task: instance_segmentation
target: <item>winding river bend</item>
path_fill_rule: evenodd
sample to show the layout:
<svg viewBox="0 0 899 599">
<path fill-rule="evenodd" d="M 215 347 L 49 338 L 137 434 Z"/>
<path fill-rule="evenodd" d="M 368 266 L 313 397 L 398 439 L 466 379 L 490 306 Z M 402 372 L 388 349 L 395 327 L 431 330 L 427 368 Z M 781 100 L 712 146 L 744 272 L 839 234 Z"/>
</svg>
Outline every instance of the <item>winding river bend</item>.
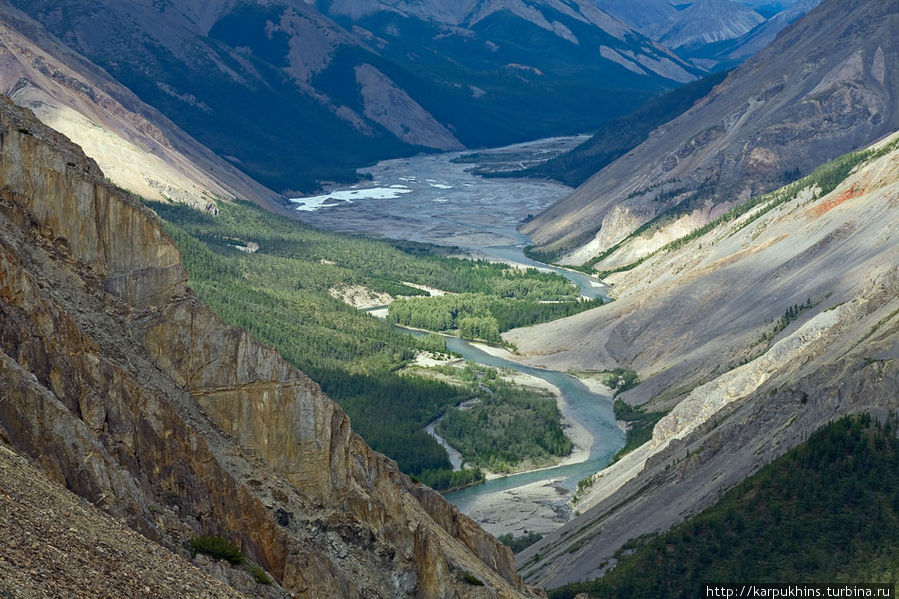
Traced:
<svg viewBox="0 0 899 599">
<path fill-rule="evenodd" d="M 294 200 L 303 219 L 319 228 L 460 247 L 482 257 L 557 272 L 577 284 L 583 296 L 593 298 L 606 295 L 607 289 L 596 277 L 536 262 L 522 254 L 530 239 L 515 229 L 526 216 L 538 213 L 571 192 L 570 188 L 556 182 L 520 179 L 485 179 L 469 173 L 473 165 L 454 162 L 461 154 L 456 152 L 385 161 L 361 171 L 371 179 L 357 186 L 333 191 L 325 195 Z M 572 375 L 527 366 L 486 353 L 462 339 L 447 338 L 448 349 L 481 364 L 515 370 L 545 380 L 560 389 L 569 416 L 583 426 L 594 439 L 585 462 L 503 477 L 446 495 L 448 499 L 495 534 L 510 532 L 518 534 L 525 528 L 545 532 L 567 517 L 562 506 L 580 479 L 601 469 L 624 443 L 624 432 L 617 426 L 610 397 L 594 393 Z M 553 138 L 487 151 L 496 165 L 508 157 L 515 160 L 530 156 L 534 160 L 546 159 L 584 140 L 580 138 Z M 542 483 L 546 489 L 529 495 L 527 501 L 555 517 L 555 524 L 530 514 L 516 518 L 508 514 L 489 515 L 495 508 L 520 499 L 520 488 Z"/>
<path fill-rule="evenodd" d="M 578 481 L 606 466 L 612 456 L 624 444 L 624 433 L 618 426 L 613 412 L 611 399 L 591 392 L 577 378 L 564 373 L 536 368 L 509 361 L 486 353 L 464 340 L 455 337 L 447 339 L 447 348 L 470 360 L 489 366 L 512 369 L 543 379 L 559 388 L 573 418 L 588 430 L 593 437 L 593 441 L 588 458 L 585 462 L 508 476 L 488 481 L 484 484 L 447 494 L 447 498 L 465 513 L 474 499 L 480 496 L 544 480 L 559 479 L 558 484 L 568 489 L 575 489 Z"/>
</svg>

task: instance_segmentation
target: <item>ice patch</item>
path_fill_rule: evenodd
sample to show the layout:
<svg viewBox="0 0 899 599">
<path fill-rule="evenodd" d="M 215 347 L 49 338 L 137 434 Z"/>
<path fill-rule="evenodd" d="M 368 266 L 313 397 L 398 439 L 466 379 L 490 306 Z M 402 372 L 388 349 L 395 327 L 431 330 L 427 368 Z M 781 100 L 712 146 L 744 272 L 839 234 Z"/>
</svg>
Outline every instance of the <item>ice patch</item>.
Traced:
<svg viewBox="0 0 899 599">
<path fill-rule="evenodd" d="M 297 204 L 296 210 L 303 211 L 313 211 L 335 205 L 340 202 L 346 202 L 351 203 L 356 200 L 381 199 L 394 199 L 413 190 L 401 185 L 394 185 L 389 187 L 378 187 L 335 191 L 328 194 L 301 198 L 292 198 L 288 201 Z"/>
<path fill-rule="evenodd" d="M 444 189 L 451 189 L 454 187 L 451 185 L 443 184 L 435 182 L 428 180 L 428 185 L 433 188 L 446 190 Z"/>
</svg>

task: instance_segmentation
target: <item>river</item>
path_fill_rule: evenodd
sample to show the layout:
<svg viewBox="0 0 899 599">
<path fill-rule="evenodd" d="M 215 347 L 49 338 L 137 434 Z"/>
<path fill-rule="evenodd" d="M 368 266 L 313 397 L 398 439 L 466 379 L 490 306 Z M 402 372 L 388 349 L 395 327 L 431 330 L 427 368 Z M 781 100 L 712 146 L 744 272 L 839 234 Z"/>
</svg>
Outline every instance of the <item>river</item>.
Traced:
<svg viewBox="0 0 899 599">
<path fill-rule="evenodd" d="M 571 192 L 571 188 L 555 182 L 523 179 L 486 179 L 469 173 L 473 165 L 454 162 L 462 153 L 456 152 L 385 161 L 360 171 L 371 179 L 353 187 L 333 190 L 319 197 L 294 199 L 303 220 L 325 229 L 460 247 L 477 256 L 558 272 L 578 285 L 584 297 L 606 296 L 607 287 L 594 277 L 530 260 L 522 251 L 531 241 L 515 229 L 527 216 L 538 213 Z M 459 338 L 447 338 L 448 349 L 483 365 L 513 369 L 545 380 L 560 389 L 568 415 L 582 425 L 594 439 L 585 462 L 494 479 L 482 485 L 447 494 L 448 499 L 494 534 L 520 534 L 525 529 L 545 533 L 571 517 L 565 505 L 580 479 L 601 469 L 624 443 L 624 434 L 616 423 L 610 397 L 593 393 L 570 374 L 530 367 L 488 354 Z M 509 157 L 534 161 L 548 158 L 583 141 L 583 137 L 545 139 L 482 152 L 498 165 Z"/>
<path fill-rule="evenodd" d="M 578 481 L 606 466 L 614 453 L 624 445 L 624 433 L 617 424 L 609 397 L 593 393 L 580 381 L 569 374 L 527 366 L 489 354 L 456 337 L 448 337 L 447 349 L 461 355 L 465 358 L 492 367 L 513 369 L 545 380 L 559 389 L 572 417 L 587 429 L 593 437 L 588 460 L 581 463 L 511 475 L 489 481 L 482 485 L 447 494 L 447 498 L 465 512 L 474 498 L 485 494 L 508 489 L 539 481 L 557 479 L 560 486 L 571 490 L 575 489 Z"/>
</svg>

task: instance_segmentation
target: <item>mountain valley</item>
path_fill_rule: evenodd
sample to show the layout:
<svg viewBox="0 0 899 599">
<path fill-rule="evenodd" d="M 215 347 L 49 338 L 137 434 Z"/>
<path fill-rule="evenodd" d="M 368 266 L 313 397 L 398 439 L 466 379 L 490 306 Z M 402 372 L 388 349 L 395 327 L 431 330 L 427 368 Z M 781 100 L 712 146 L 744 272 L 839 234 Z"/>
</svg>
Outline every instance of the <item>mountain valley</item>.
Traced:
<svg viewBox="0 0 899 599">
<path fill-rule="evenodd" d="M 499 1 L 458 10 L 412 11 L 377 2 L 309 4 L 301 1 L 204 3 L 202 10 L 182 0 L 148 4 L 136 1 L 18 0 L 12 3 L 38 21 L 61 41 L 94 62 L 206 146 L 270 188 L 285 194 L 311 192 L 323 182 L 352 181 L 355 168 L 368 162 L 425 151 L 500 144 L 591 129 L 623 111 L 622 103 L 652 96 L 704 72 L 587 3 L 532 0 Z M 248 110 L 249 106 L 262 104 L 265 111 Z"/>
<path fill-rule="evenodd" d="M 181 255 L 150 211 L 103 180 L 100 170 L 77 147 L 7 100 L 2 101 L 3 242 L 2 247 L 2 356 L 4 389 L 0 409 L 0 440 L 36 461 L 48 476 L 156 542 L 178 553 L 186 541 L 206 533 L 238 541 L 245 554 L 287 588 L 308 597 L 416 594 L 420 596 L 533 596 L 514 571 L 511 553 L 435 493 L 398 472 L 395 463 L 374 452 L 350 430 L 348 417 L 309 379 L 240 329 L 228 328 L 186 288 Z"/>
<path fill-rule="evenodd" d="M 200 4 L 179 0 L 16 0 L 0 3 L 0 396 L 0 597 L 520 598 L 692 597 L 718 583 L 883 583 L 897 589 L 899 356 L 899 9 L 883 0 L 700 0 L 678 4 L 660 0 L 218 0 Z"/>
<path fill-rule="evenodd" d="M 662 249 L 631 270 L 607 277 L 616 301 L 601 314 L 596 311 L 506 334 L 530 365 L 600 371 L 615 365 L 638 371 L 642 383 L 619 396 L 624 402 L 661 416 L 649 440 L 591 479 L 576 505 L 583 515 L 522 553 L 518 559 L 527 580 L 548 587 L 599 576 L 610 558 L 630 539 L 662 530 L 715 501 L 721 492 L 807 437 L 810 433 L 835 417 L 867 411 L 878 414 L 895 411 L 899 384 L 896 380 L 899 248 L 896 243 L 899 153 L 895 134 L 872 149 L 831 163 L 807 178 L 768 196 L 750 209 Z"/>
</svg>

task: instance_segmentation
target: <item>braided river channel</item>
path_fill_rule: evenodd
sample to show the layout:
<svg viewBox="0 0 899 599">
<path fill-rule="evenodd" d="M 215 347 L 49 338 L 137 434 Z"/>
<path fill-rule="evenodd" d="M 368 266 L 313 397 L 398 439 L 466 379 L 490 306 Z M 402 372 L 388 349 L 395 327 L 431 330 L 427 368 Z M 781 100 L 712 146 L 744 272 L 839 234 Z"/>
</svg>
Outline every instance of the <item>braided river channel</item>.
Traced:
<svg viewBox="0 0 899 599">
<path fill-rule="evenodd" d="M 539 212 L 570 193 L 571 188 L 555 182 L 541 180 L 481 177 L 469 172 L 478 165 L 498 169 L 526 166 L 553 156 L 583 141 L 583 137 L 545 139 L 477 153 L 478 164 L 457 161 L 464 153 L 457 152 L 425 155 L 385 161 L 359 171 L 370 178 L 357 186 L 333 190 L 322 196 L 294 199 L 303 220 L 319 228 L 459 247 L 481 257 L 558 272 L 578 285 L 583 296 L 591 298 L 606 294 L 607 288 L 595 277 L 533 261 L 522 253 L 531 240 L 515 229 L 524 219 Z M 579 480 L 603 468 L 624 442 L 624 433 L 616 423 L 610 395 L 593 392 L 578 379 L 566 373 L 536 368 L 495 356 L 466 341 L 449 336 L 446 348 L 470 360 L 488 366 L 511 369 L 542 379 L 559 389 L 565 415 L 580 424 L 593 438 L 582 462 L 495 478 L 479 485 L 447 494 L 448 499 L 494 534 L 521 534 L 525 529 L 543 533 L 569 519 L 571 511 L 565 506 Z"/>
</svg>

